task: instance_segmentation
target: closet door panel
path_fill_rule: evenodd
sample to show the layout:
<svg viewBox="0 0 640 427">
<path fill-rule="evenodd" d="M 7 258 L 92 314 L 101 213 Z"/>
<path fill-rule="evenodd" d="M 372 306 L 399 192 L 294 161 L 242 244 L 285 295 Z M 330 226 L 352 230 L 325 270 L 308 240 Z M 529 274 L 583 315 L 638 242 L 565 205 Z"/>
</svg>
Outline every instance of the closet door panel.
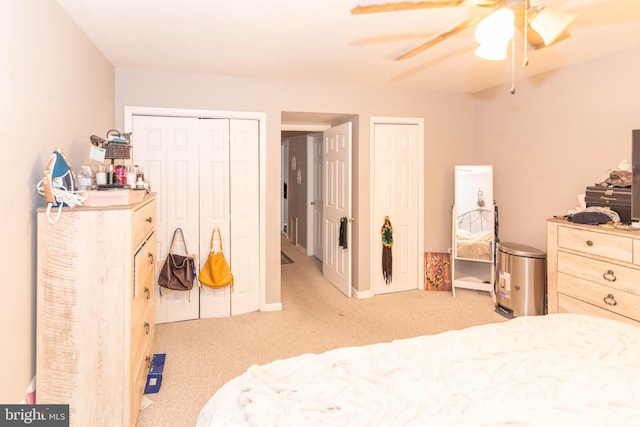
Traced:
<svg viewBox="0 0 640 427">
<path fill-rule="evenodd" d="M 199 122 L 200 146 L 199 156 L 200 182 L 200 267 L 204 265 L 210 249 L 211 234 L 214 227 L 219 227 L 222 234 L 225 257 L 229 259 L 230 254 L 229 199 L 229 119 L 204 119 Z M 218 289 L 203 287 L 201 295 L 201 305 L 200 314 L 202 318 L 221 317 L 230 317 L 231 293 L 229 287 Z M 213 244 L 217 252 L 220 244 L 217 234 Z"/>
<path fill-rule="evenodd" d="M 231 297 L 231 314 L 235 315 L 259 310 L 259 279 L 260 275 L 259 262 L 259 131 L 257 120 L 231 119 L 230 124 L 230 177 L 231 247 L 230 260 L 232 271 L 234 275 L 234 291 Z"/>
<path fill-rule="evenodd" d="M 193 184 L 198 182 L 198 143 L 197 138 L 198 120 L 193 118 L 134 116 L 132 130 L 134 161 L 142 167 L 153 191 L 158 194 L 157 249 L 158 265 L 162 266 L 168 253 L 175 228 L 182 228 L 190 254 L 197 254 L 199 249 L 199 201 L 198 186 Z M 195 290 L 190 292 L 162 290 L 162 296 L 156 281 L 156 323 L 195 319 L 199 318 L 199 293 Z M 176 252 L 182 254 L 182 241 Z"/>
</svg>

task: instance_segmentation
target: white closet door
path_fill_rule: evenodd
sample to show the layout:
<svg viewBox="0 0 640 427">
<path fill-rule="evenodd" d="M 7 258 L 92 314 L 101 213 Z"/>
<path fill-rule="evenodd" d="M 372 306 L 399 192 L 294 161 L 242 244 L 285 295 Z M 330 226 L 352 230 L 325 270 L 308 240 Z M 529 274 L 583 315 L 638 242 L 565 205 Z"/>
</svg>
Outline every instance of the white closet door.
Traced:
<svg viewBox="0 0 640 427">
<path fill-rule="evenodd" d="M 231 250 L 230 258 L 232 271 L 234 275 L 234 290 L 231 297 L 231 316 L 259 310 L 260 306 L 259 280 L 260 276 L 259 260 L 260 252 L 259 203 L 259 122 L 255 120 L 231 119 L 230 124 L 230 204 L 231 220 L 230 224 Z"/>
<path fill-rule="evenodd" d="M 201 119 L 199 125 L 200 150 L 199 155 L 199 176 L 200 218 L 199 222 L 200 232 L 200 242 L 201 266 L 203 265 L 210 250 L 210 236 L 214 227 L 219 227 L 222 233 L 224 254 L 227 260 L 230 260 L 230 237 L 229 166 L 229 119 Z M 201 294 L 201 305 L 200 314 L 202 318 L 221 317 L 228 317 L 231 313 L 231 292 L 229 287 L 218 289 L 203 286 Z M 219 240 L 216 235 L 214 242 L 214 248 L 218 251 Z"/>
<path fill-rule="evenodd" d="M 173 233 L 176 228 L 182 228 L 189 251 L 194 254 L 198 254 L 200 237 L 199 220 L 199 203 L 198 186 L 192 184 L 198 182 L 198 119 L 191 118 L 134 116 L 132 129 L 133 157 L 135 162 L 144 168 L 145 176 L 150 183 L 152 191 L 158 192 L 157 252 L 158 256 L 157 269 L 158 274 L 167 256 Z M 195 319 L 199 318 L 199 293 L 196 288 L 190 292 L 162 290 L 162 297 L 157 287 L 156 310 L 156 323 Z"/>
<path fill-rule="evenodd" d="M 183 229 L 189 250 L 198 257 L 199 265 L 203 265 L 209 252 L 211 232 L 216 225 L 221 229 L 224 252 L 234 275 L 234 292 L 230 288 L 216 289 L 204 287 L 202 293 L 194 289 L 191 293 L 165 290 L 156 300 L 156 323 L 211 317 L 224 317 L 259 310 L 260 293 L 259 164 L 259 121 L 251 119 L 208 119 L 144 116 L 133 116 L 133 129 L 134 157 L 144 169 L 154 191 L 158 192 L 159 209 L 158 240 L 158 272 L 168 252 L 173 231 L 179 227 Z"/>
<path fill-rule="evenodd" d="M 214 289 L 204 287 L 201 296 L 201 317 L 225 317 L 259 310 L 259 136 L 258 120 L 228 119 L 202 119 L 200 123 L 201 146 L 199 158 L 200 170 L 200 218 L 201 238 L 200 251 L 203 265 L 209 249 L 211 231 L 217 226 L 221 229 L 225 256 L 230 264 L 234 279 L 234 289 L 232 293 L 230 288 Z M 213 245 L 217 249 L 218 242 L 217 235 Z"/>
</svg>

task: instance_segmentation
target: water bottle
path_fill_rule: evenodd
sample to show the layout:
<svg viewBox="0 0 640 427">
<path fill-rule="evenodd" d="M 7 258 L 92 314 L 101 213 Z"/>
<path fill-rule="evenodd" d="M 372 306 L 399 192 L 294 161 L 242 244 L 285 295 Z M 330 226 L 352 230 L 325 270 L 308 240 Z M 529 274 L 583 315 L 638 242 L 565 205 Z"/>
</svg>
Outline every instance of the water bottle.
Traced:
<svg viewBox="0 0 640 427">
<path fill-rule="evenodd" d="M 93 185 L 93 173 L 90 166 L 81 166 L 81 169 L 78 174 L 78 189 L 81 191 L 86 191 L 91 189 Z"/>
</svg>

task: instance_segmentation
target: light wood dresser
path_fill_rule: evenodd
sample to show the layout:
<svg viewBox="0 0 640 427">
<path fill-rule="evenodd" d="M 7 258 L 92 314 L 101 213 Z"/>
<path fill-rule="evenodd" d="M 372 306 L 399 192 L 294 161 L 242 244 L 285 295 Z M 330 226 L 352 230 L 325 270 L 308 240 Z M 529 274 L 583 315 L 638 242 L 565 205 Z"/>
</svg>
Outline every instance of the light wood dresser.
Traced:
<svg viewBox="0 0 640 427">
<path fill-rule="evenodd" d="M 547 259 L 548 313 L 567 312 L 594 315 L 618 320 L 640 326 L 640 232 L 617 229 L 609 226 L 600 226 L 576 224 L 561 219 L 548 219 L 547 224 L 548 234 L 547 238 L 548 250 Z"/>
<path fill-rule="evenodd" d="M 139 203 L 125 206 L 64 208 L 58 222 L 50 223 L 43 208 L 37 211 L 37 283 L 36 396 L 38 404 L 70 404 L 70 426 L 134 426 L 137 420 L 154 346 L 154 293 L 156 249 L 156 202 L 154 194 L 149 194 Z"/>
</svg>

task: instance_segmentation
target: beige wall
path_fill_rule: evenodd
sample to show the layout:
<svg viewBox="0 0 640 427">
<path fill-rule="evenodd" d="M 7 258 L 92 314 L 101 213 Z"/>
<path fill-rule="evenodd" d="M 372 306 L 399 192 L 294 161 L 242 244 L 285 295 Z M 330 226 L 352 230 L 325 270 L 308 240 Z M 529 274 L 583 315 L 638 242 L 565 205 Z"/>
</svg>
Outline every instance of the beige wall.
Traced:
<svg viewBox="0 0 640 427">
<path fill-rule="evenodd" d="M 0 354 L 0 403 L 19 403 L 34 374 L 35 360 L 35 272 L 36 236 L 35 209 L 43 205 L 45 200 L 34 191 L 49 156 L 60 146 L 75 168 L 88 161 L 89 135 L 105 131 L 113 126 L 114 69 L 80 31 L 53 0 L 1 0 L 0 5 L 0 126 L 3 154 L 0 158 L 4 198 L 1 223 L 4 246 L 2 262 L 3 279 L 0 303 L 0 317 L 2 350 Z"/>
<path fill-rule="evenodd" d="M 280 235 L 280 177 L 281 111 L 354 114 L 361 117 L 355 125 L 354 136 L 354 212 L 356 216 L 354 275 L 354 287 L 362 291 L 369 290 L 369 244 L 380 244 L 377 238 L 381 224 L 369 224 L 369 149 L 370 117 L 376 116 L 421 117 L 425 118 L 425 179 L 427 192 L 425 205 L 425 251 L 446 251 L 449 246 L 449 219 L 453 185 L 453 164 L 472 160 L 473 122 L 472 100 L 467 95 L 374 88 L 359 88 L 251 80 L 228 77 L 199 75 L 186 75 L 138 70 L 117 69 L 116 74 L 116 125 L 122 126 L 123 106 L 172 107 L 176 108 L 264 112 L 266 116 L 267 212 L 266 247 L 279 247 Z M 267 276 L 266 303 L 280 303 L 280 264 L 278 251 L 267 253 Z"/>
<path fill-rule="evenodd" d="M 584 193 L 585 187 L 606 179 L 609 169 L 614 168 L 624 159 L 631 161 L 631 130 L 640 128 L 640 48 L 636 48 L 515 83 L 517 92 L 513 97 L 506 86 L 483 92 L 475 103 L 474 136 L 478 162 L 494 164 L 494 194 L 499 208 L 501 241 L 515 242 L 546 250 L 545 219 L 555 215 L 563 215 L 577 206 L 576 194 Z"/>
<path fill-rule="evenodd" d="M 354 130 L 354 177 L 359 187 L 354 189 L 358 250 L 355 262 L 357 287 L 368 290 L 369 266 L 367 252 L 370 244 L 378 244 L 376 237 L 379 224 L 369 224 L 369 125 L 371 116 L 404 116 L 425 118 L 425 251 L 445 251 L 449 246 L 449 209 L 453 200 L 453 164 L 486 163 L 494 165 L 495 196 L 499 206 L 501 239 L 541 247 L 545 247 L 544 220 L 575 206 L 575 195 L 584 191 L 585 186 L 605 178 L 608 169 L 630 155 L 631 129 L 640 128 L 637 104 L 639 98 L 640 49 L 631 50 L 517 83 L 517 95 L 508 95 L 508 86 L 481 93 L 473 100 L 464 95 L 376 88 L 350 88 L 238 79 L 230 77 L 174 74 L 120 69 L 114 74 L 113 68 L 52 0 L 1 0 L 0 7 L 0 125 L 5 152 L 0 161 L 6 201 L 1 220 L 7 255 L 2 261 L 5 278 L 0 306 L 1 339 L 6 348 L 0 355 L 0 403 L 19 402 L 34 373 L 35 311 L 35 264 L 36 242 L 35 209 L 44 203 L 34 190 L 50 152 L 61 146 L 76 168 L 87 161 L 88 136 L 122 124 L 123 105 L 130 105 L 266 112 L 267 122 L 267 202 L 268 246 L 279 241 L 280 111 L 328 112 L 360 115 Z M 279 302 L 280 266 L 276 250 L 268 258 L 267 302 Z"/>
</svg>

